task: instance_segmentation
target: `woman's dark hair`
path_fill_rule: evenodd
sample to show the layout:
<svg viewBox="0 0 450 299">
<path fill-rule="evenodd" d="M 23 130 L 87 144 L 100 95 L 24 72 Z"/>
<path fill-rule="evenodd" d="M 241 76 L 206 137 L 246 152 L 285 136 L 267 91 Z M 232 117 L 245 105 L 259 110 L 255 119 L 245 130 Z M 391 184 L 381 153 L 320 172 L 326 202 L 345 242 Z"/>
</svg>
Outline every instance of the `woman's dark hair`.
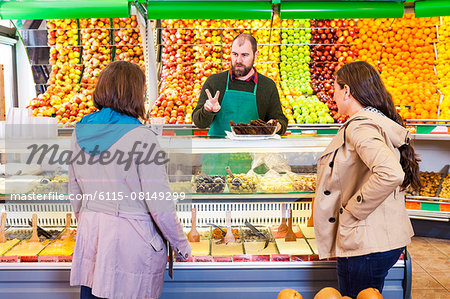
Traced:
<svg viewBox="0 0 450 299">
<path fill-rule="evenodd" d="M 376 108 L 389 118 L 401 125 L 404 126 L 402 118 L 397 112 L 393 103 L 392 96 L 387 90 L 379 74 L 375 68 L 367 62 L 362 61 L 359 61 L 343 65 L 335 74 L 337 84 L 343 89 L 345 85 L 349 86 L 351 95 L 364 107 L 370 106 Z M 400 162 L 405 173 L 405 177 L 401 186 L 403 190 L 409 186 L 414 190 L 420 189 L 421 185 L 418 161 L 420 161 L 415 153 L 414 148 L 409 144 L 403 144 L 399 149 L 401 156 Z"/>
<path fill-rule="evenodd" d="M 121 113 L 137 118 L 146 119 L 144 100 L 145 92 L 145 74 L 138 65 L 130 62 L 122 61 L 116 61 L 107 65 L 105 69 L 101 71 L 93 95 L 93 105 L 99 109 L 106 108 L 110 108 Z"/>
</svg>

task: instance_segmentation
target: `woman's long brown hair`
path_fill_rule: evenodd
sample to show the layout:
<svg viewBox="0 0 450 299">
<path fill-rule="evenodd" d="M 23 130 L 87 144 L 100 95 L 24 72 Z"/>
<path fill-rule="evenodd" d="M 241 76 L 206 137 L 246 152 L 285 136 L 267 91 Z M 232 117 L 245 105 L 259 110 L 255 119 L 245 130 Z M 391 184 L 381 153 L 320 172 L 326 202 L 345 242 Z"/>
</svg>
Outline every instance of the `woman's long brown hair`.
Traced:
<svg viewBox="0 0 450 299">
<path fill-rule="evenodd" d="M 122 61 L 115 61 L 107 65 L 105 69 L 101 71 L 100 75 L 93 94 L 93 98 L 94 106 L 99 109 L 106 108 L 110 108 L 124 114 L 137 118 L 146 119 L 144 100 L 145 94 L 145 75 L 138 65 L 130 62 Z"/>
<path fill-rule="evenodd" d="M 350 94 L 364 107 L 370 106 L 376 108 L 389 118 L 401 125 L 404 126 L 403 120 L 396 110 L 391 95 L 387 90 L 379 74 L 375 68 L 367 62 L 359 61 L 343 65 L 336 73 L 336 81 L 342 89 L 347 84 L 350 88 Z M 418 162 L 420 162 L 411 144 L 405 144 L 398 148 L 401 155 L 400 162 L 405 174 L 405 178 L 401 186 L 403 190 L 409 186 L 414 190 L 419 190 L 421 186 L 419 167 Z"/>
</svg>

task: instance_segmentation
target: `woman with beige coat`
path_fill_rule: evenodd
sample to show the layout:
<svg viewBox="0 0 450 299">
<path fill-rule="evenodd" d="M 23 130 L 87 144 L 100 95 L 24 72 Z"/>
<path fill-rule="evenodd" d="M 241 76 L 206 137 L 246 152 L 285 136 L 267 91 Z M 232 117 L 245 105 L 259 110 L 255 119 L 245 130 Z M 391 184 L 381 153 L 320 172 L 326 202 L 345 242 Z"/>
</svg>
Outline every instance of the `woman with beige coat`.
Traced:
<svg viewBox="0 0 450 299">
<path fill-rule="evenodd" d="M 391 96 L 385 87 L 378 72 L 367 62 L 355 62 L 343 66 L 336 73 L 334 98 L 341 114 L 346 114 L 351 117 L 341 128 L 318 160 L 318 178 L 313 213 L 315 231 L 320 258 L 337 257 L 337 266 L 339 289 L 342 294 L 354 298 L 362 290 L 369 287 L 377 288 L 381 292 L 389 269 L 395 264 L 406 246 L 410 243 L 413 231 L 405 206 L 403 190 L 409 186 L 415 189 L 420 187 L 418 160 L 410 143 L 409 133 L 395 109 Z"/>
</svg>

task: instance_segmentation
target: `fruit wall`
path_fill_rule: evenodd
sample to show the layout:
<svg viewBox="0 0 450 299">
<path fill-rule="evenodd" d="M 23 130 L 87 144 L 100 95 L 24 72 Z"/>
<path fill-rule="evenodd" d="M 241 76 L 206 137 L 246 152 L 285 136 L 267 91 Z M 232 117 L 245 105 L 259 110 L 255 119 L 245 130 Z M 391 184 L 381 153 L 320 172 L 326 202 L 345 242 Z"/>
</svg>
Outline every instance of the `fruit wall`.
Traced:
<svg viewBox="0 0 450 299">
<path fill-rule="evenodd" d="M 449 18 L 414 18 L 411 14 L 399 19 L 291 19 L 281 20 L 276 16 L 271 20 L 162 20 L 160 28 L 161 34 L 161 84 L 160 95 L 151 112 L 152 117 L 165 117 L 165 122 L 171 124 L 192 123 L 192 112 L 196 105 L 202 84 L 210 74 L 226 70 L 230 68 L 230 44 L 234 36 L 243 32 L 251 33 L 257 38 L 259 55 L 255 65 L 258 71 L 270 77 L 277 83 L 284 112 L 290 123 L 323 123 L 344 122 L 348 116 L 338 114 L 333 97 L 334 72 L 345 63 L 360 60 L 368 61 L 378 69 L 391 94 L 401 116 L 405 119 L 448 119 L 447 78 L 448 61 L 446 56 Z M 439 30 L 444 33 L 437 38 Z"/>
<path fill-rule="evenodd" d="M 275 81 L 279 90 L 282 107 L 290 123 L 324 123 L 345 122 L 346 116 L 338 113 L 333 97 L 334 72 L 345 63 L 360 60 L 368 61 L 378 69 L 391 94 L 401 116 L 405 119 L 449 119 L 448 76 L 450 68 L 449 51 L 450 21 L 449 17 L 415 18 L 410 14 L 400 19 L 281 19 L 276 15 L 270 20 L 177 20 L 173 19 L 161 20 L 158 30 L 157 50 L 159 66 L 159 96 L 151 111 L 151 117 L 164 117 L 167 124 L 190 124 L 202 85 L 208 76 L 230 68 L 230 48 L 232 39 L 240 33 L 249 32 L 257 38 L 259 55 L 255 62 L 257 70 Z M 36 98 L 32 99 L 28 107 L 33 110 L 33 115 L 55 117 L 63 124 L 73 124 L 83 116 L 96 110 L 92 104 L 92 91 L 98 75 L 107 63 L 113 60 L 128 60 L 143 64 L 144 53 L 140 44 L 140 35 L 135 16 L 127 19 L 77 19 L 47 20 L 47 38 L 50 49 L 49 64 L 51 68 L 45 87 Z"/>
<path fill-rule="evenodd" d="M 61 124 L 72 124 L 78 121 L 85 115 L 97 110 L 94 106 L 92 100 L 92 94 L 100 72 L 110 61 L 121 60 L 136 62 L 144 69 L 144 54 L 141 44 L 141 39 L 136 16 L 134 14 L 129 18 L 99 19 L 54 19 L 45 21 L 46 31 L 46 45 L 41 45 L 43 50 L 49 49 L 49 59 L 41 59 L 39 65 L 32 62 L 34 71 L 36 68 L 49 69 L 49 74 L 44 76 L 45 84 L 39 85 L 40 94 L 30 101 L 28 108 L 32 110 L 34 116 L 56 117 Z M 37 47 L 32 45 L 26 45 L 30 55 Z"/>
</svg>

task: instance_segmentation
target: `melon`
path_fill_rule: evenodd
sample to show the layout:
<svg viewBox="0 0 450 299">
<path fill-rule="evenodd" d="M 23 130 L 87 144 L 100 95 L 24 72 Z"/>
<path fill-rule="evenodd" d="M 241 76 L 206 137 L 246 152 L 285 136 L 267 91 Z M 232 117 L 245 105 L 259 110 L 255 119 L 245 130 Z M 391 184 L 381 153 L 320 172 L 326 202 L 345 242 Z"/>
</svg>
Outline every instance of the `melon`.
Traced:
<svg viewBox="0 0 450 299">
<path fill-rule="evenodd" d="M 284 289 L 278 294 L 277 299 L 301 299 L 303 298 L 300 293 L 293 289 Z"/>
<path fill-rule="evenodd" d="M 368 288 L 363 290 L 358 294 L 356 299 L 383 299 L 383 297 L 377 288 Z"/>
<path fill-rule="evenodd" d="M 339 291 L 334 288 L 330 287 L 326 287 L 322 289 L 315 295 L 314 299 L 342 299 L 342 297 Z"/>
</svg>

